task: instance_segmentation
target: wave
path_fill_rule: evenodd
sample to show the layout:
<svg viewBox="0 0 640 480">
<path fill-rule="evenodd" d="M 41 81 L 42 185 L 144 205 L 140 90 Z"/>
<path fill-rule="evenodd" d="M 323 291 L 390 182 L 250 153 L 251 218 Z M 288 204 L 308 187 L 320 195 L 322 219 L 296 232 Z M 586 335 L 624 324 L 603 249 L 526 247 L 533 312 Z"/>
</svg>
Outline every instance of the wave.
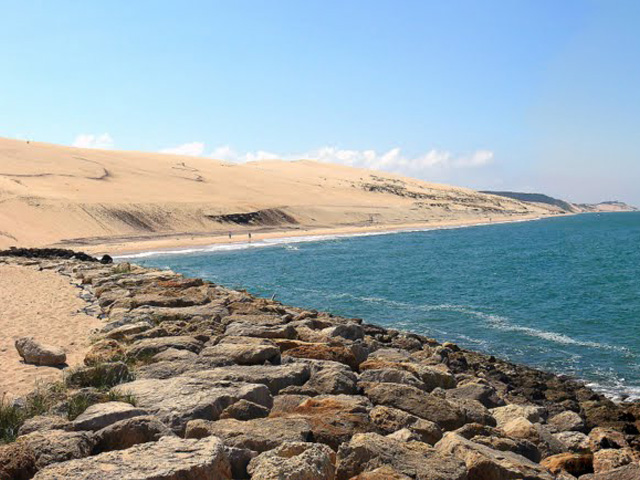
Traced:
<svg viewBox="0 0 640 480">
<path fill-rule="evenodd" d="M 490 327 L 502 331 L 520 332 L 526 335 L 563 345 L 572 345 L 598 349 L 613 350 L 626 353 L 630 353 L 628 348 L 601 343 L 576 339 L 565 334 L 514 324 L 506 317 L 494 314 L 488 314 L 463 305 L 447 304 L 430 305 L 426 304 L 417 305 L 374 296 L 360 296 L 347 293 L 329 293 L 318 290 L 304 289 L 305 291 L 336 299 L 345 298 L 365 303 L 383 304 L 387 306 L 417 311 L 450 311 L 472 316 L 482 320 Z M 466 338 L 461 335 L 456 335 L 467 341 L 471 340 L 475 343 L 487 343 L 483 340 Z M 394 324 L 399 324 L 396 320 Z"/>
</svg>

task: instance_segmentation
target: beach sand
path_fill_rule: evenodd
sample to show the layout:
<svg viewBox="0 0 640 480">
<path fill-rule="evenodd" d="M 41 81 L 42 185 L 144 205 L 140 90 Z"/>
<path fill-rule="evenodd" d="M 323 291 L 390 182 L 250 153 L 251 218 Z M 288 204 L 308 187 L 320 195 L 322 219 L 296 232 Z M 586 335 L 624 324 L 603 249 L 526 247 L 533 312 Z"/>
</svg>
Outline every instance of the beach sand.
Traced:
<svg viewBox="0 0 640 480">
<path fill-rule="evenodd" d="M 101 326 L 103 321 L 81 312 L 86 305 L 85 301 L 78 297 L 78 288 L 69 283 L 67 279 L 55 272 L 45 270 L 39 271 L 34 268 L 0 263 L 0 397 L 5 394 L 11 399 L 30 392 L 40 382 L 60 380 L 63 374 L 61 369 L 50 367 L 30 365 L 23 363 L 14 346 L 15 339 L 30 335 L 43 344 L 62 347 L 66 352 L 68 366 L 81 364 L 89 344 L 89 336 L 93 330 Z"/>
</svg>

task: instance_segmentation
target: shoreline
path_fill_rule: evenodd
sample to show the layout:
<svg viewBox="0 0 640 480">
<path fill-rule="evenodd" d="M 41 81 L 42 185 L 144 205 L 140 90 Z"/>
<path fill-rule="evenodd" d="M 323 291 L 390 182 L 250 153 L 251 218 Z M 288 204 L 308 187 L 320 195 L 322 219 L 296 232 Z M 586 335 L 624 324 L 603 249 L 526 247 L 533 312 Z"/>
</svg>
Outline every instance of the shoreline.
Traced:
<svg viewBox="0 0 640 480">
<path fill-rule="evenodd" d="M 39 425 L 31 413 L 19 418 L 4 450 L 5 458 L 16 455 L 24 445 L 39 446 L 43 441 L 60 444 L 59 436 L 97 435 L 105 449 L 90 449 L 71 460 L 67 454 L 40 466 L 38 450 L 19 467 L 42 471 L 36 478 L 76 478 L 78 472 L 105 472 L 104 465 L 115 465 L 105 478 L 119 478 L 133 472 L 148 472 L 148 463 L 176 451 L 175 464 L 182 467 L 183 453 L 214 443 L 222 459 L 242 472 L 232 478 L 250 478 L 251 467 L 290 441 L 326 453 L 327 469 L 340 474 L 323 478 L 353 479 L 362 474 L 405 471 L 407 461 L 420 478 L 456 467 L 456 479 L 462 479 L 477 471 L 471 461 L 484 463 L 487 472 L 506 471 L 523 478 L 552 480 L 556 463 L 578 458 L 593 472 L 596 468 L 613 476 L 640 473 L 640 466 L 633 459 L 640 444 L 638 403 L 615 403 L 573 378 L 518 364 L 427 337 L 325 312 L 300 308 L 169 271 L 133 265 L 109 265 L 66 258 L 63 251 L 47 256 L 34 250 L 32 258 L 9 258 L 5 263 L 56 272 L 79 284 L 104 313 L 103 327 L 94 336 L 83 366 L 74 371 L 64 388 L 42 390 L 48 402 L 44 413 L 58 422 L 53 430 L 40 425 L 34 434 L 31 425 Z M 140 420 L 112 418 L 115 405 L 122 411 L 145 410 L 144 428 L 135 427 Z M 231 457 L 223 447 L 256 451 L 248 461 Z M 71 406 L 88 390 L 95 394 L 78 413 Z M 143 433 L 132 441 L 118 432 L 132 428 Z M 375 461 L 372 465 L 358 461 L 361 450 Z M 108 368 L 121 373 L 109 381 L 104 375 Z M 599 456 L 623 459 L 618 463 L 600 462 Z M 146 424 L 158 426 L 147 435 Z M 101 421 L 98 432 L 90 422 Z"/>
<path fill-rule="evenodd" d="M 81 249 L 93 255 L 109 254 L 118 259 L 139 258 L 154 255 L 182 254 L 206 251 L 247 248 L 258 248 L 283 243 L 293 243 L 309 241 L 316 241 L 334 238 L 366 236 L 410 232 L 439 230 L 515 223 L 576 215 L 577 214 L 560 214 L 556 215 L 527 215 L 516 218 L 508 217 L 474 219 L 458 219 L 434 222 L 356 226 L 340 226 L 316 228 L 286 229 L 247 229 L 233 232 L 230 240 L 228 234 L 207 235 L 197 234 L 172 234 L 164 238 L 159 236 L 142 239 L 116 241 L 88 246 L 82 243 L 66 242 L 55 246 L 64 248 Z M 252 239 L 247 238 L 250 232 Z"/>
</svg>

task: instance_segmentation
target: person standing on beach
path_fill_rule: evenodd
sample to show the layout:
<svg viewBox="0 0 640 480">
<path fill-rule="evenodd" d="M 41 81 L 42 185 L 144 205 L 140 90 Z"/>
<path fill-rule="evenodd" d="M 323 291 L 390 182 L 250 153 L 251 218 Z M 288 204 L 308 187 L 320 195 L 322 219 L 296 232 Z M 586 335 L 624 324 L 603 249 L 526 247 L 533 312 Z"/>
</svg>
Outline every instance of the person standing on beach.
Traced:
<svg viewBox="0 0 640 480">
<path fill-rule="evenodd" d="M 251 242 L 252 236 L 251 232 L 248 233 L 249 242 Z"/>
<path fill-rule="evenodd" d="M 229 239 L 233 238 L 232 237 L 232 233 L 230 231 L 228 234 Z"/>
</svg>

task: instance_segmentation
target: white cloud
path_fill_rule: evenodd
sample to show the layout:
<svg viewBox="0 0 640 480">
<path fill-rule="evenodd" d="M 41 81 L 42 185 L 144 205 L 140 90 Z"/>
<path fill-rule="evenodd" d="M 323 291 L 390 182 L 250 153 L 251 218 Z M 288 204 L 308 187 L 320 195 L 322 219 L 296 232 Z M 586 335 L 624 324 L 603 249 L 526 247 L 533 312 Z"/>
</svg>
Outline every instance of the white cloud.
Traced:
<svg viewBox="0 0 640 480">
<path fill-rule="evenodd" d="M 160 153 L 174 154 L 178 155 L 195 156 L 200 156 L 204 153 L 205 145 L 203 142 L 191 142 L 180 145 L 176 147 L 168 148 L 160 150 Z"/>
<path fill-rule="evenodd" d="M 416 176 L 425 173 L 452 171 L 481 168 L 493 162 L 494 152 L 487 150 L 478 150 L 466 155 L 454 155 L 451 151 L 433 149 L 417 156 L 407 156 L 402 153 L 401 149 L 396 147 L 385 152 L 378 152 L 372 149 L 364 150 L 354 150 L 344 149 L 328 146 L 305 152 L 294 154 L 279 154 L 262 150 L 241 153 L 227 145 L 216 148 L 206 156 L 216 159 L 236 163 L 244 163 L 253 161 L 281 159 L 288 160 L 310 159 L 324 162 L 340 164 L 348 166 L 387 171 Z M 171 149 L 160 150 L 165 153 L 176 153 L 201 156 L 206 149 L 202 142 L 193 142 Z"/>
<path fill-rule="evenodd" d="M 114 148 L 114 142 L 112 138 L 109 133 L 104 133 L 102 134 L 81 134 L 76 137 L 72 145 L 72 146 L 82 148 L 109 149 Z"/>
</svg>

